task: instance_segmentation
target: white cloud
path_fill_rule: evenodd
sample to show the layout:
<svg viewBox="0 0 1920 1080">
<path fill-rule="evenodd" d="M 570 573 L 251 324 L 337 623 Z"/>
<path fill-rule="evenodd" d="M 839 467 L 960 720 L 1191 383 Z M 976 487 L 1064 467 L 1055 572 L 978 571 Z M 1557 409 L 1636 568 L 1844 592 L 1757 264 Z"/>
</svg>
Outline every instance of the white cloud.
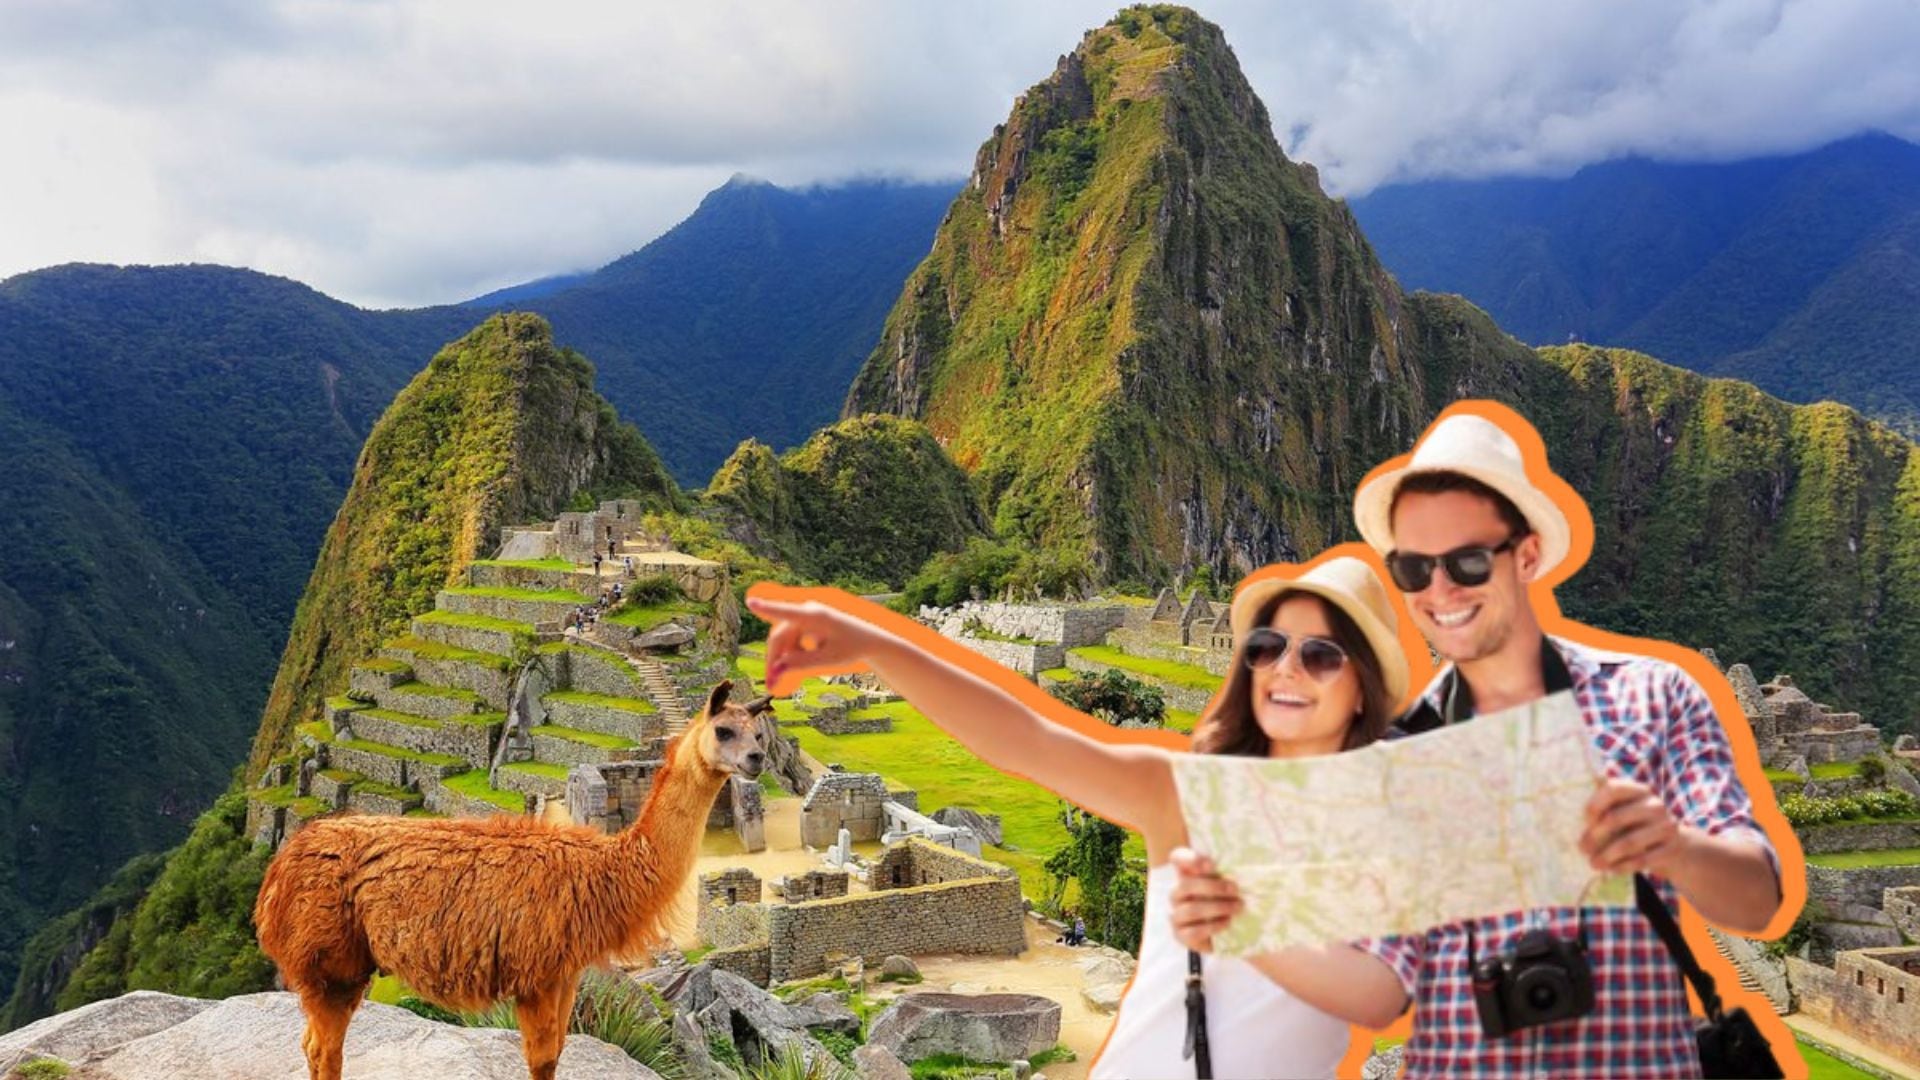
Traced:
<svg viewBox="0 0 1920 1080">
<path fill-rule="evenodd" d="M 640 245 L 691 210 L 701 194 L 737 170 L 792 184 L 859 174 L 959 177 L 1012 100 L 1114 10 L 1110 4 L 929 4 L 847 0 L 799 5 L 737 0 L 707 4 L 274 1 L 159 6 L 137 0 L 15 0 L 0 6 L 0 138 L 11 164 L 0 172 L 0 275 L 69 259 L 231 262 L 296 277 L 337 296 L 374 305 L 454 300 L 511 281 L 596 265 Z M 1291 154 L 1317 163 L 1331 190 L 1354 195 L 1395 177 L 1562 171 L 1619 154 L 1721 158 L 1805 148 L 1870 127 L 1920 137 L 1920 7 L 1907 0 L 1297 0 L 1280 6 L 1237 0 L 1201 10 L 1222 25 Z"/>
</svg>

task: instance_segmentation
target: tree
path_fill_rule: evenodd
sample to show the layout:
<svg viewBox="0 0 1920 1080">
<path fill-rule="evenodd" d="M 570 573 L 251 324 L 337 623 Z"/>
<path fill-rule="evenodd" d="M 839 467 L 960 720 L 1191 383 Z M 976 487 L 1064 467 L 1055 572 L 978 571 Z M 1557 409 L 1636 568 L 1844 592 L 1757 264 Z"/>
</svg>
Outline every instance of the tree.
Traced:
<svg viewBox="0 0 1920 1080">
<path fill-rule="evenodd" d="M 1123 850 L 1128 834 L 1124 828 L 1063 802 L 1060 820 L 1070 835 L 1069 843 L 1051 856 L 1043 867 L 1054 877 L 1056 902 L 1070 879 L 1079 883 L 1080 911 L 1093 938 L 1114 947 L 1130 951 L 1138 948 L 1144 920 L 1145 888 L 1141 875 L 1126 866 Z M 1115 726 L 1160 726 L 1165 721 L 1164 695 L 1157 689 L 1112 670 L 1098 674 L 1082 674 L 1050 690 L 1059 700 Z"/>
<path fill-rule="evenodd" d="M 1075 678 L 1055 685 L 1050 691 L 1055 697 L 1076 709 L 1116 727 L 1159 727 L 1164 725 L 1165 715 L 1164 695 L 1161 690 L 1110 668 L 1102 673 L 1080 673 Z"/>
</svg>

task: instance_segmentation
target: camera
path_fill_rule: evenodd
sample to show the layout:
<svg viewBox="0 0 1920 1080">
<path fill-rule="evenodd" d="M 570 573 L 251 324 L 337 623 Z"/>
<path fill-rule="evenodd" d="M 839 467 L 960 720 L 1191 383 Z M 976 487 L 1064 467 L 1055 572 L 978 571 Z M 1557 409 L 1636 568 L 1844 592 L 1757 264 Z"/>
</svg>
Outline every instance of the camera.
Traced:
<svg viewBox="0 0 1920 1080">
<path fill-rule="evenodd" d="M 1513 946 L 1494 957 L 1474 962 L 1471 972 L 1475 1004 L 1484 1034 L 1489 1038 L 1499 1038 L 1521 1029 L 1584 1015 L 1593 1009 L 1593 981 L 1585 941 L 1565 941 L 1541 929 L 1526 932 Z"/>
</svg>

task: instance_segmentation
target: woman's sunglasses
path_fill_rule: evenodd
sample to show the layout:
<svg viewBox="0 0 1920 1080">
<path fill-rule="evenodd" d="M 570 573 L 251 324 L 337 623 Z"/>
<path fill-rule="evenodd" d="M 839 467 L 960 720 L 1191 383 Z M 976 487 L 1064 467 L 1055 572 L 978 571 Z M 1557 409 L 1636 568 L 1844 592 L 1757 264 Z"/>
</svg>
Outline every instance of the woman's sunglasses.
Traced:
<svg viewBox="0 0 1920 1080">
<path fill-rule="evenodd" d="M 1490 579 L 1496 556 L 1514 547 L 1520 537 L 1511 536 L 1497 546 L 1472 546 L 1459 548 L 1441 555 L 1412 554 L 1396 551 L 1388 554 L 1385 561 L 1396 586 L 1404 593 L 1419 593 L 1430 586 L 1435 565 L 1444 565 L 1449 580 L 1464 587 L 1482 586 Z"/>
<path fill-rule="evenodd" d="M 1325 682 L 1337 675 L 1346 663 L 1347 654 L 1338 644 L 1325 638 L 1304 636 L 1290 640 L 1287 634 L 1269 628 L 1258 628 L 1249 633 L 1244 646 L 1244 662 L 1251 670 L 1264 670 L 1278 665 L 1289 650 L 1292 641 L 1298 642 L 1298 660 L 1302 669 L 1316 681 Z"/>
</svg>

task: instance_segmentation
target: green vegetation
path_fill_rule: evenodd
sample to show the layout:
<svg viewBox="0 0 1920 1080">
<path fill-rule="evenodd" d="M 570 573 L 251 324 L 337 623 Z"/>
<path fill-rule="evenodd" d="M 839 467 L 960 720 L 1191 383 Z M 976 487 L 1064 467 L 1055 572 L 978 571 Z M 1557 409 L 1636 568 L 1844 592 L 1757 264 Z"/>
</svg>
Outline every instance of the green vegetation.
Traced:
<svg viewBox="0 0 1920 1080">
<path fill-rule="evenodd" d="M 1785 796 L 1780 802 L 1781 811 L 1795 827 L 1817 826 L 1852 820 L 1862 822 L 1909 820 L 1920 818 L 1920 800 L 1903 790 L 1877 789 L 1848 796 L 1832 797 L 1811 797 L 1795 793 Z"/>
<path fill-rule="evenodd" d="M 645 632 L 681 616 L 702 616 L 710 613 L 710 607 L 690 600 L 677 600 L 663 603 L 645 605 L 621 604 L 603 617 L 606 622 L 630 627 Z"/>
<path fill-rule="evenodd" d="M 654 1000 L 645 989 L 615 973 L 593 967 L 583 974 L 568 1028 L 569 1033 L 585 1034 L 613 1045 L 666 1080 L 681 1080 L 685 1075 L 685 1065 L 672 1042 L 670 1020 L 661 1016 Z M 482 1013 L 461 1015 L 460 1020 L 469 1027 L 486 1027 L 518 1030 L 518 1017 L 512 1002 L 500 1002 Z"/>
<path fill-rule="evenodd" d="M 1808 1068 L 1808 1080 L 1893 1080 L 1889 1075 L 1875 1070 L 1866 1070 L 1835 1056 L 1817 1043 L 1797 1034 L 1798 1051 Z"/>
<path fill-rule="evenodd" d="M 52 1058 L 41 1058 L 16 1066 L 9 1075 L 8 1080 L 64 1080 L 72 1071 L 71 1066 L 58 1059 Z"/>
<path fill-rule="evenodd" d="M 1037 591 L 1048 596 L 1063 596 L 1070 590 L 1084 590 L 1094 577 L 1091 565 L 1083 558 L 1060 552 L 1040 551 L 1020 542 L 1004 542 L 974 537 L 958 552 L 936 552 L 906 583 L 897 607 L 911 614 L 923 606 L 951 607 L 977 595 L 986 599 L 1003 595 L 1010 587 L 1016 595 L 1025 596 Z"/>
<path fill-rule="evenodd" d="M 1177 686 L 1216 692 L 1223 683 L 1222 677 L 1212 674 L 1201 667 L 1153 658 L 1134 656 L 1108 646 L 1086 646 L 1069 650 L 1072 654 L 1100 663 Z"/>
<path fill-rule="evenodd" d="M 409 635 L 404 635 L 385 642 L 386 647 L 405 650 L 424 659 L 452 662 L 470 663 L 501 671 L 508 671 L 511 666 L 510 658 L 502 655 L 461 648 Z"/>
<path fill-rule="evenodd" d="M 1049 693 L 1073 708 L 1111 725 L 1162 726 L 1167 718 L 1164 696 L 1158 689 L 1114 670 L 1097 673 L 1078 673 L 1076 677 L 1049 687 Z"/>
<path fill-rule="evenodd" d="M 439 610 L 422 612 L 419 617 L 420 622 L 460 627 L 468 629 L 485 630 L 530 637 L 535 629 L 528 623 L 502 619 L 478 614 L 468 614 Z"/>
<path fill-rule="evenodd" d="M 1767 780 L 1773 783 L 1803 784 L 1806 782 L 1805 778 L 1795 773 L 1766 767 L 1763 771 Z"/>
<path fill-rule="evenodd" d="M 503 763 L 500 767 L 503 770 L 508 770 L 549 779 L 563 781 L 567 779 L 570 771 L 568 767 L 557 763 L 533 761 Z"/>
<path fill-rule="evenodd" d="M 549 702 L 562 702 L 611 708 L 646 715 L 658 712 L 657 706 L 649 700 L 639 698 L 621 697 L 569 690 L 549 692 L 542 699 Z"/>
<path fill-rule="evenodd" d="M 800 446 L 777 458 L 768 446 L 749 439 L 718 469 L 707 489 L 708 500 L 757 537 L 757 545 L 808 577 L 863 586 L 875 582 L 897 584 L 906 580 L 935 552 L 952 550 L 984 532 L 984 520 L 965 477 L 922 425 L 895 417 L 860 416 L 821 430 Z"/>
<path fill-rule="evenodd" d="M 1831 780 L 1855 777 L 1861 775 L 1861 762 L 1837 762 L 1815 763 L 1808 766 L 1813 780 Z"/>
<path fill-rule="evenodd" d="M 472 561 L 471 565 L 524 569 L 542 571 L 572 572 L 580 569 L 569 560 L 561 558 L 548 558 L 547 559 L 515 560 L 477 559 Z"/>
<path fill-rule="evenodd" d="M 577 591 L 562 589 L 538 589 L 503 587 L 463 587 L 449 587 L 446 592 L 453 595 L 490 598 L 519 601 L 569 603 L 577 605 L 591 603 L 590 599 Z"/>
<path fill-rule="evenodd" d="M 374 657 L 360 662 L 354 667 L 377 672 L 395 674 L 409 670 L 408 665 L 398 660 L 379 657 Z"/>
<path fill-rule="evenodd" d="M 1920 865 L 1920 848 L 1908 848 L 1873 851 L 1859 851 L 1805 856 L 1809 864 L 1838 869 L 1852 869 L 1874 867 Z"/>
<path fill-rule="evenodd" d="M 521 794 L 493 788 L 488 782 L 488 772 L 482 768 L 449 777 L 442 781 L 442 785 L 460 795 L 492 804 L 509 813 L 520 814 L 525 810 L 525 798 Z"/>
</svg>

